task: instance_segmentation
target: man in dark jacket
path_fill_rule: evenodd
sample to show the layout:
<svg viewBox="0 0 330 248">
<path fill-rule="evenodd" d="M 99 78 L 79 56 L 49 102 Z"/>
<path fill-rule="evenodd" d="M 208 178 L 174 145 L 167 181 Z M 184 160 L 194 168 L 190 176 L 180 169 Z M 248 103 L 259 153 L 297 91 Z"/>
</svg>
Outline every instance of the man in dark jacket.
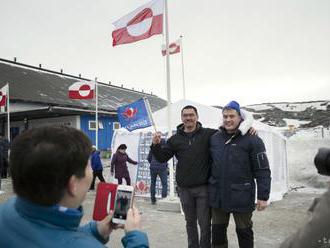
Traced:
<svg viewBox="0 0 330 248">
<path fill-rule="evenodd" d="M 212 208 L 212 244 L 214 248 L 222 247 L 228 247 L 227 234 L 227 229 L 231 212 L 233 214 L 236 226 L 236 231 L 238 238 L 240 248 L 248 248 L 253 247 L 252 213 L 255 208 L 255 190 L 256 192 L 255 178 L 257 183 L 257 209 L 262 210 L 266 208 L 270 192 L 270 187 L 271 181 L 269 165 L 263 141 L 257 136 L 248 134 L 242 135 L 238 130 L 241 120 L 239 103 L 232 101 L 223 108 L 223 126 L 211 137 L 210 146 L 212 161 L 211 174 L 209 188 L 209 193 L 210 205 Z"/>
<path fill-rule="evenodd" d="M 150 186 L 151 202 L 152 204 L 156 204 L 156 195 L 155 197 L 156 191 L 156 185 L 157 175 L 160 178 L 162 186 L 162 198 L 168 197 L 167 196 L 167 172 L 168 164 L 167 162 L 163 163 L 159 162 L 152 153 L 150 149 L 147 159 L 150 164 L 150 168 L 151 182 Z M 161 145 L 163 146 L 165 145 L 165 141 L 163 138 L 161 141 Z"/>
<path fill-rule="evenodd" d="M 91 161 L 91 165 L 93 172 L 93 179 L 90 188 L 90 190 L 94 190 L 95 184 L 95 180 L 97 176 L 101 182 L 105 182 L 105 180 L 103 176 L 103 168 L 102 163 L 100 157 L 100 153 L 96 148 L 94 145 L 92 148 Z"/>
<path fill-rule="evenodd" d="M 160 147 L 161 137 L 161 133 L 156 133 L 153 138 L 153 143 L 151 146 L 151 150 L 159 162 L 165 162 L 175 155 L 178 161 L 176 168 L 176 180 L 178 187 L 178 192 L 185 216 L 189 248 L 210 248 L 211 233 L 210 210 L 208 200 L 208 181 L 210 173 L 209 141 L 211 136 L 217 131 L 215 129 L 203 128 L 201 123 L 198 120 L 198 115 L 197 110 L 194 106 L 188 105 L 181 110 L 181 118 L 183 123 L 177 127 L 177 133 L 169 138 L 164 148 Z M 251 126 L 253 118 L 247 115 L 249 121 L 244 121 L 246 127 L 242 127 L 242 132 L 246 133 Z M 197 220 L 200 228 L 200 240 L 198 233 Z"/>
</svg>

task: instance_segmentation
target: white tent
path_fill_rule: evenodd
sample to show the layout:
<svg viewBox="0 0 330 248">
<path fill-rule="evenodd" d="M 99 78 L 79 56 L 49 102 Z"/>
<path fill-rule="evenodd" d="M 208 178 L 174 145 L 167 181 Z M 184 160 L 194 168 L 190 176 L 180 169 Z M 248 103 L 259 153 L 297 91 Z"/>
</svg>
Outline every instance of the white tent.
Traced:
<svg viewBox="0 0 330 248">
<path fill-rule="evenodd" d="M 280 200 L 284 194 L 288 191 L 287 172 L 286 139 L 272 127 L 255 120 L 253 125 L 257 130 L 259 135 L 264 141 L 272 173 L 272 186 L 270 200 L 273 201 Z M 139 171 L 137 177 L 137 182 L 143 181 L 142 185 L 140 189 L 147 185 L 144 193 L 148 192 L 149 163 L 145 160 L 149 150 L 153 128 L 148 128 L 140 130 L 136 130 L 130 133 L 124 129 L 117 130 L 114 135 L 112 147 L 113 151 L 122 143 L 131 144 L 128 151 L 137 155 L 133 158 L 139 160 Z M 182 100 L 175 103 L 171 104 L 171 126 L 172 130 L 175 130 L 177 125 L 181 123 L 181 109 L 187 105 L 192 105 L 197 108 L 199 116 L 199 120 L 204 127 L 218 128 L 222 121 L 222 113 L 220 109 L 204 105 L 187 100 Z M 167 107 L 166 107 L 153 113 L 154 121 L 158 130 L 164 131 L 167 130 Z M 132 172 L 130 177 L 133 178 L 136 173 Z"/>
</svg>

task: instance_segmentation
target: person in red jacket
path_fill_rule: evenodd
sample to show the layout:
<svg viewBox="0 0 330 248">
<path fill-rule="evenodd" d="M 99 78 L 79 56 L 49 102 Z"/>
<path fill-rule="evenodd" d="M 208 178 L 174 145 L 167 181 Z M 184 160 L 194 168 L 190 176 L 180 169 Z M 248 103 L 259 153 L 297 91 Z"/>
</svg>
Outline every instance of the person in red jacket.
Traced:
<svg viewBox="0 0 330 248">
<path fill-rule="evenodd" d="M 111 163 L 111 172 L 112 176 L 114 174 L 116 179 L 118 180 L 118 184 L 122 184 L 122 179 L 124 178 L 126 182 L 127 185 L 131 185 L 131 181 L 127 165 L 127 161 L 128 162 L 135 165 L 137 164 L 137 162 L 131 159 L 126 153 L 127 147 L 125 144 L 121 144 L 117 149 L 116 153 L 113 155 Z"/>
</svg>

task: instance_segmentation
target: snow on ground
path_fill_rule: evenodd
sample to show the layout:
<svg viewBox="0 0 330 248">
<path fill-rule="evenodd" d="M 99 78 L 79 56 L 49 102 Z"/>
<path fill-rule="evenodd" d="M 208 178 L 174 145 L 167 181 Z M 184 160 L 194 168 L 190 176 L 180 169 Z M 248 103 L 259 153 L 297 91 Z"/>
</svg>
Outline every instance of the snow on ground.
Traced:
<svg viewBox="0 0 330 248">
<path fill-rule="evenodd" d="M 297 129 L 294 135 L 289 138 L 292 140 L 306 140 L 325 139 L 330 139 L 330 129 L 329 127 L 327 128 L 320 126 L 312 128 Z"/>
<path fill-rule="evenodd" d="M 298 127 L 303 124 L 307 124 L 311 122 L 309 121 L 305 121 L 294 119 L 283 118 L 283 119 L 286 123 L 288 127 L 288 125 L 293 125 L 294 127 Z"/>
<path fill-rule="evenodd" d="M 271 109 L 274 107 L 272 105 L 264 104 L 258 104 L 254 105 L 248 105 L 245 107 L 253 109 L 256 111 L 261 111 Z"/>
<path fill-rule="evenodd" d="M 326 110 L 329 103 L 325 104 L 324 105 L 325 101 L 319 101 L 317 102 L 295 103 L 277 103 L 272 105 L 284 111 L 293 111 L 291 112 L 303 111 L 310 107 L 320 110 Z"/>
<path fill-rule="evenodd" d="M 330 102 L 326 101 L 318 101 L 314 102 L 310 102 L 290 103 L 276 103 L 262 104 L 248 105 L 245 107 L 253 109 L 256 111 L 260 111 L 267 110 L 271 109 L 275 107 L 281 109 L 282 111 L 286 111 L 293 112 L 303 111 L 310 107 L 315 109 L 322 110 L 327 110 L 327 105 L 330 105 Z"/>
<path fill-rule="evenodd" d="M 330 181 L 330 177 L 324 176 L 319 175 L 314 164 L 314 158 L 319 148 L 324 147 L 330 148 L 330 135 L 324 138 L 320 138 L 317 130 L 311 129 L 306 129 L 299 132 L 291 137 L 287 141 L 287 154 L 288 162 L 289 184 L 289 188 L 299 188 L 299 191 L 303 191 L 306 193 L 313 193 L 319 191 L 325 191 Z"/>
</svg>

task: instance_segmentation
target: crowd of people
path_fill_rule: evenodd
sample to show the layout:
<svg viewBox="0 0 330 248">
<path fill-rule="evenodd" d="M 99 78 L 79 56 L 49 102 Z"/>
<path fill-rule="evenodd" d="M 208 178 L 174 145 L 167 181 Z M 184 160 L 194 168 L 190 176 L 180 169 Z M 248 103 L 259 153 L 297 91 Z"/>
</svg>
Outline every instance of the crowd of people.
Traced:
<svg viewBox="0 0 330 248">
<path fill-rule="evenodd" d="M 217 130 L 203 127 L 198 120 L 198 111 L 194 106 L 188 105 L 181 110 L 182 123 L 177 127 L 177 132 L 165 142 L 161 133 L 157 132 L 153 136 L 148 157 L 151 177 L 151 203 L 156 205 L 155 186 L 158 175 L 162 184 L 162 198 L 167 197 L 167 161 L 175 156 L 177 160 L 176 175 L 177 190 L 185 217 L 188 248 L 219 248 L 228 247 L 227 231 L 230 215 L 234 218 L 239 248 L 249 248 L 254 246 L 254 237 L 252 217 L 255 209 L 261 211 L 266 208 L 271 188 L 271 174 L 264 143 L 252 127 L 253 117 L 241 108 L 237 102 L 231 101 L 222 110 L 222 122 Z M 69 127 L 43 127 L 26 131 L 15 139 L 11 147 L 10 164 L 13 186 L 16 196 L 0 206 L 0 229 L 7 232 L 0 232 L 0 247 L 18 247 L 22 246 L 35 247 L 102 247 L 109 239 L 110 232 L 118 228 L 125 228 L 125 235 L 122 240 L 124 247 L 149 247 L 147 235 L 141 231 L 141 218 L 137 209 L 133 207 L 129 209 L 125 226 L 114 225 L 111 221 L 112 212 L 102 221 L 92 221 L 83 226 L 79 226 L 83 213 L 81 206 L 89 189 L 94 189 L 96 176 L 104 183 L 103 168 L 99 153 L 82 132 Z M 121 185 L 124 178 L 127 185 L 132 184 L 126 162 L 137 165 L 137 163 L 127 155 L 127 144 L 120 144 L 111 161 L 111 172 Z"/>
</svg>

